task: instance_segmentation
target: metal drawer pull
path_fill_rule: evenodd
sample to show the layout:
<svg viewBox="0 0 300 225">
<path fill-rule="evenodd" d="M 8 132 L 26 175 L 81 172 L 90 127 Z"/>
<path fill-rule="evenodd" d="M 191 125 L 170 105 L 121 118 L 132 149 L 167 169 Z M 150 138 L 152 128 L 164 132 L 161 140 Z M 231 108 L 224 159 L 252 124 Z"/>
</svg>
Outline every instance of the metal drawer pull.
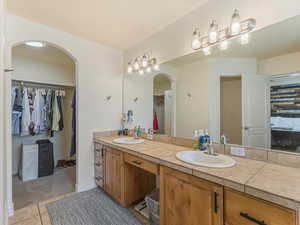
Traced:
<svg viewBox="0 0 300 225">
<path fill-rule="evenodd" d="M 241 211 L 240 216 L 241 216 L 259 225 L 267 225 L 264 221 L 260 221 L 248 215 L 247 213 L 242 213 Z"/>
<path fill-rule="evenodd" d="M 218 197 L 218 193 L 216 192 L 214 192 L 214 212 L 217 213 L 218 211 L 218 203 L 217 199 Z"/>
<path fill-rule="evenodd" d="M 95 149 L 96 152 L 100 152 L 100 149 Z"/>
<path fill-rule="evenodd" d="M 143 163 L 137 160 L 135 160 L 133 161 L 132 162 L 138 165 L 141 165 Z"/>
<path fill-rule="evenodd" d="M 98 167 L 102 165 L 99 163 L 95 163 L 95 166 L 99 166 Z"/>
</svg>

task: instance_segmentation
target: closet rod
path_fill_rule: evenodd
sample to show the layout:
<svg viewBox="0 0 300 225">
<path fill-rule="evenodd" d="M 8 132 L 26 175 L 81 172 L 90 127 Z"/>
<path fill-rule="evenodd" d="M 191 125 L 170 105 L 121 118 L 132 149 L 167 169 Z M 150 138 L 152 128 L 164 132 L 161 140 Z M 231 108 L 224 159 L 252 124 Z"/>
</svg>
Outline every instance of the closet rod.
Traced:
<svg viewBox="0 0 300 225">
<path fill-rule="evenodd" d="M 74 86 L 68 85 L 51 84 L 49 83 L 36 82 L 20 80 L 12 80 L 12 85 L 21 85 L 22 83 L 26 86 L 27 85 L 31 87 L 46 88 L 55 88 L 59 89 L 64 88 L 75 88 Z"/>
</svg>

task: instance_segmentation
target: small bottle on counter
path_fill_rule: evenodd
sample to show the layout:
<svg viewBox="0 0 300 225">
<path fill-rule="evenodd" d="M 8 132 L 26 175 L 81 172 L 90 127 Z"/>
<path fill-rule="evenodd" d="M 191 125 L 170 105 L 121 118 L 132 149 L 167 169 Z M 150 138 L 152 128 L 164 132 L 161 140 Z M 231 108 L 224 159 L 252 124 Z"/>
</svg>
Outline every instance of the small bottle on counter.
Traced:
<svg viewBox="0 0 300 225">
<path fill-rule="evenodd" d="M 199 135 L 198 130 L 195 130 L 194 133 L 193 140 L 194 138 L 193 143 L 193 149 L 195 150 L 199 150 Z"/>
</svg>

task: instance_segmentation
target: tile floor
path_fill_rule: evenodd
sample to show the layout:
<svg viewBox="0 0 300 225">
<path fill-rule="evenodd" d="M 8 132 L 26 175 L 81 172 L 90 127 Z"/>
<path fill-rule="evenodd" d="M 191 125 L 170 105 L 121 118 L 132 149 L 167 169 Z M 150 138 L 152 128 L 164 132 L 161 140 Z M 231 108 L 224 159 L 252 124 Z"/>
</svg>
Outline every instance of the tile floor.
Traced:
<svg viewBox="0 0 300 225">
<path fill-rule="evenodd" d="M 27 206 L 32 205 L 45 200 L 50 199 L 54 197 L 63 195 L 75 191 L 76 167 L 71 167 L 67 168 L 61 169 L 56 169 L 54 175 L 49 176 L 40 178 L 36 180 L 31 181 L 23 182 L 16 176 L 13 177 L 13 199 L 15 210 L 21 209 Z"/>
<path fill-rule="evenodd" d="M 50 218 L 48 214 L 48 212 L 46 208 L 46 204 L 62 199 L 71 195 L 75 193 L 69 193 L 69 194 L 57 196 L 44 201 L 41 201 L 37 203 L 18 210 L 16 210 L 14 216 L 10 217 L 9 220 L 9 225 L 51 225 Z"/>
</svg>

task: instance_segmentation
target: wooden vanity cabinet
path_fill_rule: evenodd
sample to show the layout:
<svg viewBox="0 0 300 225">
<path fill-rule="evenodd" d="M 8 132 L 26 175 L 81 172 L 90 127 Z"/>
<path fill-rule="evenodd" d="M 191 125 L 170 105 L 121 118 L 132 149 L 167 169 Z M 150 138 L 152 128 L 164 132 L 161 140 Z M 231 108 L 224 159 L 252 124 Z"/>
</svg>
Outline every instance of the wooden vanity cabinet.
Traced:
<svg viewBox="0 0 300 225">
<path fill-rule="evenodd" d="M 178 171 L 165 167 L 160 167 L 160 224 L 163 225 L 223 225 L 223 187 L 219 185 L 212 183 Z"/>
<path fill-rule="evenodd" d="M 99 187 L 104 188 L 104 182 L 105 164 L 105 151 L 104 146 L 98 143 L 95 143 L 94 148 L 94 159 L 95 167 L 94 165 L 95 178 L 95 182 Z"/>
<path fill-rule="evenodd" d="M 124 203 L 124 194 L 123 196 L 124 187 L 123 189 L 124 183 L 124 174 L 123 157 L 123 153 L 117 150 L 110 148 L 106 147 L 105 150 L 105 173 L 104 190 L 114 199 L 123 205 Z"/>
<path fill-rule="evenodd" d="M 145 195 L 154 190 L 156 186 L 156 177 L 158 165 L 149 162 L 134 156 L 106 146 L 95 143 L 95 183 L 101 188 L 112 198 L 122 205 L 128 207 L 137 202 L 144 199 Z"/>
<path fill-rule="evenodd" d="M 225 189 L 224 193 L 225 197 L 224 199 L 225 211 L 225 225 L 297 225 L 297 216 L 295 211 L 270 203 L 260 199 L 255 198 L 244 193 L 242 193 L 229 189 Z"/>
</svg>

